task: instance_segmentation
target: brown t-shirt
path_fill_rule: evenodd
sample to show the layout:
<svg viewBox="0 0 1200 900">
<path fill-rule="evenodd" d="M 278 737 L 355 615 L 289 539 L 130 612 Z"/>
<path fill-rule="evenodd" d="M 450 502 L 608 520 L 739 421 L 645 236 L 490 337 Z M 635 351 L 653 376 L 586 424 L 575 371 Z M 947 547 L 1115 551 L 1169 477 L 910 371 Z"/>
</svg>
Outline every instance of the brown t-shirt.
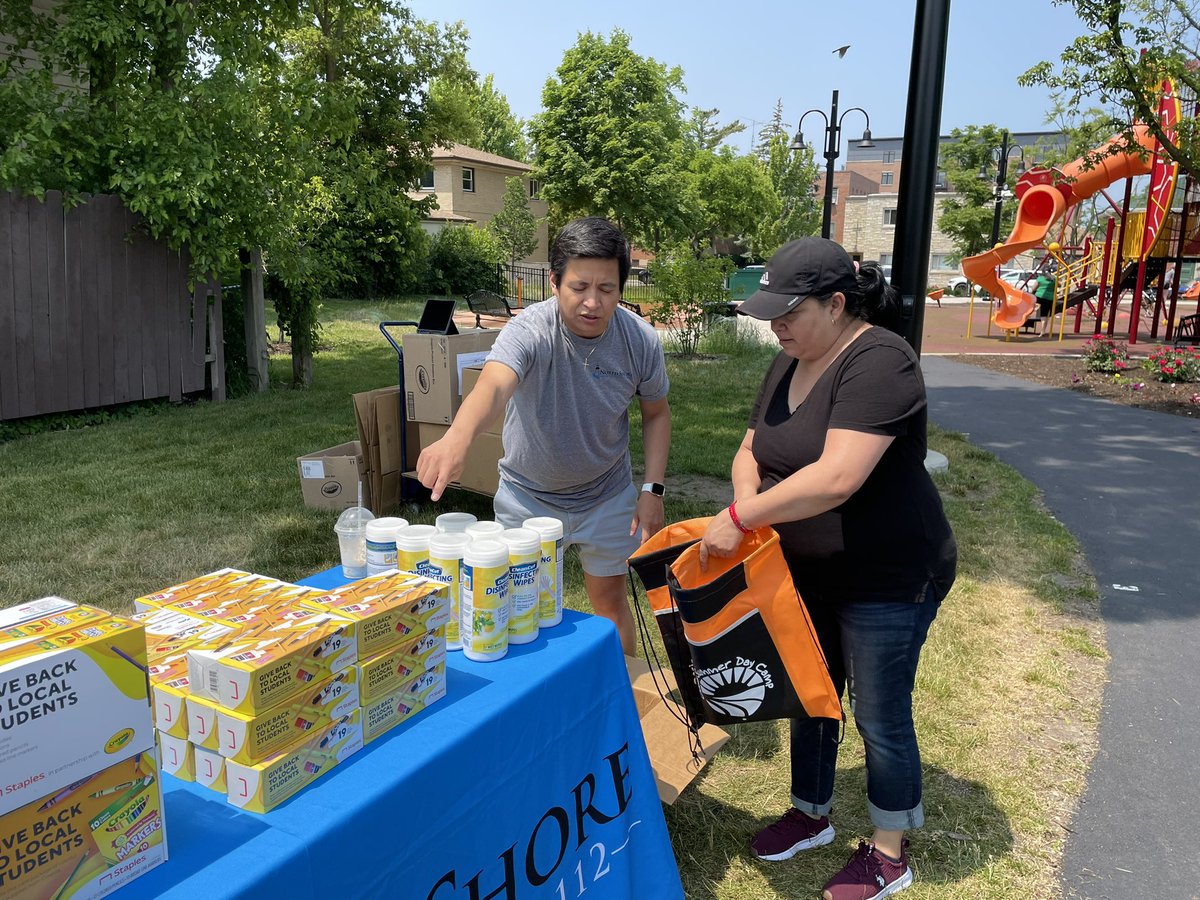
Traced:
<svg viewBox="0 0 1200 900">
<path fill-rule="evenodd" d="M 918 600 L 931 583 L 938 597 L 944 597 L 955 579 L 956 546 L 935 487 L 924 466 L 926 452 L 927 398 L 918 359 L 905 340 L 878 326 L 862 333 L 828 366 L 795 413 L 789 413 L 786 394 L 797 362 L 781 352 L 771 365 L 753 407 L 748 426 L 755 430 L 752 448 L 764 491 L 820 458 L 830 427 L 896 437 L 862 486 L 844 504 L 812 518 L 774 525 L 800 593 L 847 599 Z"/>
</svg>

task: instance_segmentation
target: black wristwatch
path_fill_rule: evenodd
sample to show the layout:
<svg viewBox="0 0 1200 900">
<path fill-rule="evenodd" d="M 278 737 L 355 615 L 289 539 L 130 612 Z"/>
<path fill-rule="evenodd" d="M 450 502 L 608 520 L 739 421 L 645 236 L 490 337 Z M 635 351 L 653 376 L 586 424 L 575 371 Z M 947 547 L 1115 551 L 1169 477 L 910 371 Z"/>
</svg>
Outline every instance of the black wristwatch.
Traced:
<svg viewBox="0 0 1200 900">
<path fill-rule="evenodd" d="M 660 498 L 664 497 L 665 493 L 665 484 L 654 482 L 646 482 L 641 487 L 641 492 L 648 492 Z"/>
</svg>

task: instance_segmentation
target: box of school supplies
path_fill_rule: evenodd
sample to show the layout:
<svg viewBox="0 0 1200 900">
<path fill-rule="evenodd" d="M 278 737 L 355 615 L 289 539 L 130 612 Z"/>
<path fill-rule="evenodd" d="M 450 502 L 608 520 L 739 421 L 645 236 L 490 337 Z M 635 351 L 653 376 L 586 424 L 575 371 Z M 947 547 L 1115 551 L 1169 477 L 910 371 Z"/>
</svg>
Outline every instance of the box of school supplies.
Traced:
<svg viewBox="0 0 1200 900">
<path fill-rule="evenodd" d="M 415 676 L 394 692 L 362 708 L 364 736 L 364 742 L 369 743 L 444 697 L 446 693 L 445 661 Z"/>
<path fill-rule="evenodd" d="M 58 790 L 46 793 L 0 818 L 0 895 L 7 900 L 41 900 L 45 898 L 89 900 L 106 896 L 167 859 L 160 775 L 154 751 L 149 750 L 67 783 Z"/>
<path fill-rule="evenodd" d="M 359 690 L 362 705 L 366 706 L 400 689 L 415 677 L 425 671 L 445 662 L 446 654 L 444 626 L 430 632 L 419 634 L 407 642 L 355 665 L 359 675 Z"/>
<path fill-rule="evenodd" d="M 35 799 L 155 746 L 146 672 L 147 664 L 144 631 L 140 625 L 122 617 L 114 616 L 74 629 L 0 648 L 0 816 L 23 806 Z"/>
<path fill-rule="evenodd" d="M 426 631 L 431 631 L 446 623 L 449 618 L 448 594 L 443 584 L 410 573 L 390 572 L 364 578 L 340 587 L 321 596 L 306 598 L 300 602 L 305 608 L 320 609 L 354 620 L 358 627 L 358 659 L 363 660 L 373 657 Z"/>
</svg>

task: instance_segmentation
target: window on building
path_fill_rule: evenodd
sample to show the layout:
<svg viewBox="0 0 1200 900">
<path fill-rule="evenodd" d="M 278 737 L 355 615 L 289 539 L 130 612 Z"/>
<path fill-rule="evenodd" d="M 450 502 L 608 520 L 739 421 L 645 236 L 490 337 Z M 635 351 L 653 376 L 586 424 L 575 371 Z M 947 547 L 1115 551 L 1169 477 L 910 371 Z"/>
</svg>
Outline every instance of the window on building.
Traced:
<svg viewBox="0 0 1200 900">
<path fill-rule="evenodd" d="M 839 187 L 834 187 L 832 191 L 831 202 L 835 207 L 838 203 L 839 197 Z"/>
<path fill-rule="evenodd" d="M 434 171 L 432 167 L 428 167 L 420 178 L 418 188 L 423 191 L 432 191 L 435 189 L 434 180 Z"/>
<path fill-rule="evenodd" d="M 897 210 L 894 208 L 883 210 L 883 224 L 886 226 L 893 226 L 896 224 L 897 216 Z"/>
<path fill-rule="evenodd" d="M 889 185 L 893 184 L 894 173 L 890 171 L 886 172 L 881 172 L 881 185 Z"/>
<path fill-rule="evenodd" d="M 530 179 L 529 184 L 529 199 L 540 199 L 541 188 L 542 188 L 540 181 L 534 179 Z"/>
<path fill-rule="evenodd" d="M 951 261 L 950 254 L 936 253 L 931 254 L 929 268 L 932 270 L 946 270 L 955 268 Z"/>
<path fill-rule="evenodd" d="M 472 193 L 475 189 L 475 172 L 473 168 L 467 167 L 462 167 L 462 190 Z"/>
<path fill-rule="evenodd" d="M 942 191 L 949 190 L 948 182 L 946 174 L 944 170 L 939 169 L 936 173 L 935 178 L 935 190 Z"/>
<path fill-rule="evenodd" d="M 883 153 L 883 163 L 894 163 L 895 159 L 895 151 L 887 151 Z"/>
<path fill-rule="evenodd" d="M 878 261 L 881 266 L 891 266 L 893 262 L 893 253 L 880 253 Z"/>
</svg>

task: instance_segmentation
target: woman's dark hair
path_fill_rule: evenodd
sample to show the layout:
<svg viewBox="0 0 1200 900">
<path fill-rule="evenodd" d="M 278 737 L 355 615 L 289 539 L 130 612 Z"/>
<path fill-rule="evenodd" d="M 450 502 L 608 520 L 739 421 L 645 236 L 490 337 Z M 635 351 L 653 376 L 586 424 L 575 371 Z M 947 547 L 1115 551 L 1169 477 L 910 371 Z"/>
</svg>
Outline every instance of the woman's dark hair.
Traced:
<svg viewBox="0 0 1200 900">
<path fill-rule="evenodd" d="M 620 229 L 608 220 L 598 217 L 586 217 L 571 221 L 558 232 L 550 252 L 549 262 L 556 283 L 561 282 L 568 262 L 576 258 L 616 259 L 619 267 L 619 284 L 622 291 L 631 267 L 629 243 Z"/>
<path fill-rule="evenodd" d="M 857 277 L 858 287 L 857 291 L 845 292 L 847 313 L 852 316 L 882 327 L 899 332 L 899 294 L 888 282 L 879 263 L 874 261 L 866 261 L 859 264 Z"/>
</svg>

